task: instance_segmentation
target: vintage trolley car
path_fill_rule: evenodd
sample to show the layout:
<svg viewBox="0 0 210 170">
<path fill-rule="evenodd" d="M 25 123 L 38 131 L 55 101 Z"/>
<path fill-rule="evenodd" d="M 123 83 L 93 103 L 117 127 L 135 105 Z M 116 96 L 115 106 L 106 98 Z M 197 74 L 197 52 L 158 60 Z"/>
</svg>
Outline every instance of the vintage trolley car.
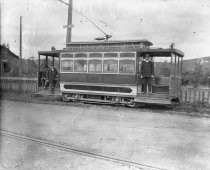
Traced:
<svg viewBox="0 0 210 170">
<path fill-rule="evenodd" d="M 153 49 L 149 47 L 153 44 L 147 40 L 133 40 L 128 41 L 114 41 L 92 42 L 74 42 L 67 44 L 67 51 L 60 53 L 60 88 L 64 101 L 75 100 L 82 100 L 106 102 L 117 103 L 124 103 L 130 105 L 137 103 L 152 103 L 169 104 L 174 101 L 179 101 L 180 97 L 181 79 L 181 71 L 183 54 L 181 51 L 174 49 Z M 164 61 L 161 67 L 165 64 L 168 77 L 164 75 L 155 75 L 155 79 L 152 87 L 153 93 L 149 95 L 142 93 L 142 84 L 139 75 L 139 71 L 141 64 L 142 57 L 145 53 L 149 53 L 154 58 L 170 58 L 170 62 L 167 63 Z M 161 60 L 157 63 L 160 64 Z"/>
<path fill-rule="evenodd" d="M 65 50 L 55 51 L 55 54 L 59 55 L 60 71 L 60 90 L 63 96 L 63 101 L 73 101 L 78 100 L 109 103 L 119 103 L 132 106 L 138 103 L 147 103 L 170 104 L 173 102 L 179 102 L 181 95 L 181 80 L 183 52 L 176 49 L 169 48 L 165 49 L 159 48 L 150 48 L 153 44 L 147 40 L 129 40 L 125 41 L 112 41 L 90 42 L 70 42 Z M 155 77 L 152 86 L 152 94 L 142 93 L 142 83 L 139 75 L 139 71 L 141 67 L 142 57 L 147 53 L 152 56 L 155 67 Z M 40 52 L 41 55 L 45 53 Z"/>
</svg>

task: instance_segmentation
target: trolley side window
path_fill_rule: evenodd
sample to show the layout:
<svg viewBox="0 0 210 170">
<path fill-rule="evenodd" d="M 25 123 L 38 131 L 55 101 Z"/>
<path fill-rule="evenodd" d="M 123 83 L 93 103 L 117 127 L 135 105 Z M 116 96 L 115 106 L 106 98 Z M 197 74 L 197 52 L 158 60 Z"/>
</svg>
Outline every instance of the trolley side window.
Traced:
<svg viewBox="0 0 210 170">
<path fill-rule="evenodd" d="M 135 61 L 133 60 L 121 60 L 120 63 L 120 68 L 119 72 L 122 73 L 130 73 L 131 74 L 135 72 Z"/>
<path fill-rule="evenodd" d="M 107 58 L 114 58 L 112 57 L 117 58 L 118 57 L 118 53 L 104 53 L 104 57 Z"/>
<path fill-rule="evenodd" d="M 135 57 L 135 53 L 120 53 L 120 57 L 124 58 L 129 57 L 130 58 L 131 57 Z"/>
<path fill-rule="evenodd" d="M 104 73 L 117 73 L 118 71 L 118 61 L 116 60 L 104 60 L 104 64 L 103 67 Z"/>
<path fill-rule="evenodd" d="M 73 58 L 73 54 L 65 53 L 63 55 L 62 53 L 62 58 Z"/>
<path fill-rule="evenodd" d="M 87 60 L 80 59 L 82 60 L 75 60 L 74 63 L 74 72 L 87 72 Z"/>
<path fill-rule="evenodd" d="M 73 61 L 71 60 L 61 60 L 61 71 L 63 71 L 66 72 L 64 71 L 73 72 Z"/>
<path fill-rule="evenodd" d="M 102 54 L 100 53 L 90 53 L 89 56 L 91 58 L 101 58 L 102 56 Z"/>
<path fill-rule="evenodd" d="M 100 60 L 89 60 L 89 64 L 88 71 L 94 73 L 101 73 L 102 71 L 102 61 Z"/>
<path fill-rule="evenodd" d="M 87 56 L 87 54 L 85 53 L 77 53 L 76 55 L 75 53 L 75 58 L 86 58 Z"/>
</svg>

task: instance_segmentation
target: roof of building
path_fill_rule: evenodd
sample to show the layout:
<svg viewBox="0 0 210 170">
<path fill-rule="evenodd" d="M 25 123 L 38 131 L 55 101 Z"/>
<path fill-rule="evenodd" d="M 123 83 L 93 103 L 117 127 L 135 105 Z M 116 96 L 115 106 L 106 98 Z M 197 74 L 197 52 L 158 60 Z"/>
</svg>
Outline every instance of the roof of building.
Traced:
<svg viewBox="0 0 210 170">
<path fill-rule="evenodd" d="M 3 51 L 6 50 L 7 50 L 7 54 L 8 53 L 12 56 L 18 59 L 19 59 L 19 56 L 18 56 L 11 51 L 9 51 L 11 50 L 3 45 L 0 45 L 1 50 L 0 53 L 2 55 L 0 55 L 2 58 Z"/>
</svg>

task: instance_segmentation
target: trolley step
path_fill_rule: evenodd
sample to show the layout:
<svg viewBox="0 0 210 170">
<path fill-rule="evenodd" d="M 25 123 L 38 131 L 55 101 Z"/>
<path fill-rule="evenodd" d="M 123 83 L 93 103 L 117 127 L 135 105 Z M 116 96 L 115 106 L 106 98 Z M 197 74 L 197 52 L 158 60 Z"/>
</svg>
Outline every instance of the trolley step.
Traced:
<svg viewBox="0 0 210 170">
<path fill-rule="evenodd" d="M 169 94 L 170 93 L 150 93 L 152 94 L 148 93 L 138 93 L 138 97 L 143 98 L 163 98 L 161 99 L 166 98 L 167 98 Z"/>
<path fill-rule="evenodd" d="M 171 101 L 166 99 L 160 98 L 153 98 L 149 97 L 151 98 L 147 97 L 149 98 L 145 97 L 137 97 L 139 98 L 135 98 L 134 101 L 134 102 L 139 103 L 144 103 L 159 104 L 171 104 Z"/>
</svg>

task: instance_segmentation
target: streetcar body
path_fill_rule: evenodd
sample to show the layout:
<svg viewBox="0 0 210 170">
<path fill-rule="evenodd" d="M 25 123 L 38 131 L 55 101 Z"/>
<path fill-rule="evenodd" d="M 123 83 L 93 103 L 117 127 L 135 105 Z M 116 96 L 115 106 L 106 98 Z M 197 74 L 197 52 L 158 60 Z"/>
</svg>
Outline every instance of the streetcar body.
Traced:
<svg viewBox="0 0 210 170">
<path fill-rule="evenodd" d="M 67 48 L 60 53 L 60 90 L 63 96 L 64 101 L 78 100 L 102 102 L 115 103 L 121 103 L 129 105 L 137 103 L 150 103 L 169 104 L 173 101 L 177 101 L 180 99 L 181 83 L 181 70 L 183 54 L 181 51 L 173 49 L 152 49 L 149 47 L 153 44 L 147 40 L 131 40 L 127 41 L 114 41 L 92 42 L 74 42 L 67 44 Z M 142 58 L 145 53 L 149 53 L 153 57 L 165 57 L 171 60 L 169 64 L 170 72 L 168 77 L 162 76 L 157 77 L 158 81 L 154 81 L 153 86 L 153 93 L 150 95 L 142 93 L 142 83 L 139 77 L 139 73 Z"/>
</svg>

